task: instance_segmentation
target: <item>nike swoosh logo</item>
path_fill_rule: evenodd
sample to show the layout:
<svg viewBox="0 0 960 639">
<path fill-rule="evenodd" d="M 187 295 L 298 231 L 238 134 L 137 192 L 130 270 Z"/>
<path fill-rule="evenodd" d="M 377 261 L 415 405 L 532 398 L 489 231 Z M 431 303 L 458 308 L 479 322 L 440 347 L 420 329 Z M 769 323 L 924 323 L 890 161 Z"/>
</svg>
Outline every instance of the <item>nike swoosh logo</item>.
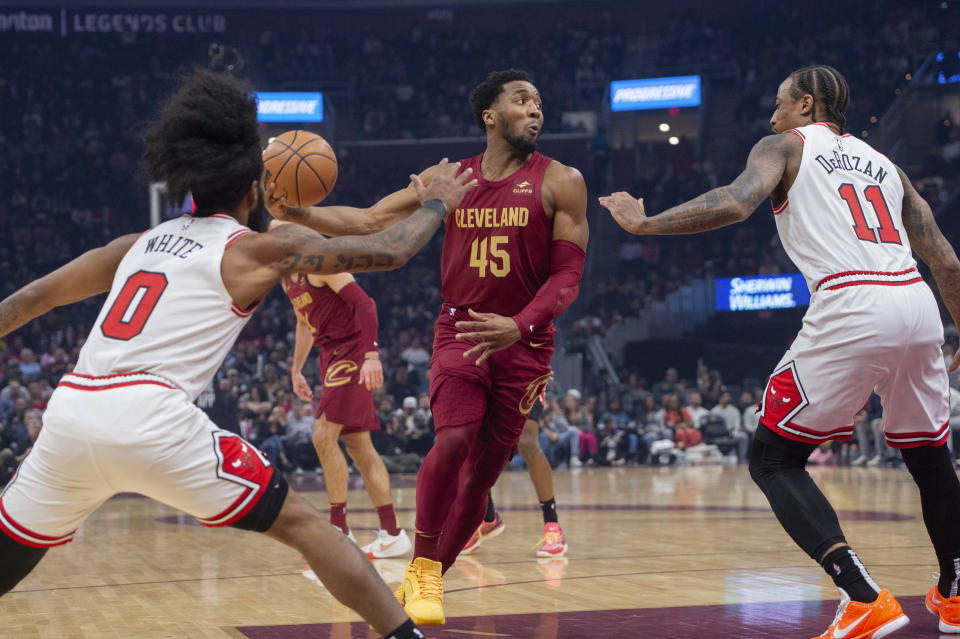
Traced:
<svg viewBox="0 0 960 639">
<path fill-rule="evenodd" d="M 842 639 L 848 635 L 857 625 L 869 616 L 870 612 L 869 611 L 863 615 L 844 628 L 841 628 L 839 622 L 836 630 L 834 634 L 835 639 Z"/>
<path fill-rule="evenodd" d="M 545 342 L 532 342 L 533 341 L 529 342 L 530 347 L 538 348 L 545 345 Z"/>
<path fill-rule="evenodd" d="M 400 539 L 395 539 L 385 544 L 382 543 L 380 547 L 381 551 L 385 550 L 389 548 L 396 543 Z"/>
<path fill-rule="evenodd" d="M 938 605 L 942 604 L 942 600 L 940 600 L 935 594 L 931 596 L 931 598 L 932 602 L 936 605 Z"/>
</svg>

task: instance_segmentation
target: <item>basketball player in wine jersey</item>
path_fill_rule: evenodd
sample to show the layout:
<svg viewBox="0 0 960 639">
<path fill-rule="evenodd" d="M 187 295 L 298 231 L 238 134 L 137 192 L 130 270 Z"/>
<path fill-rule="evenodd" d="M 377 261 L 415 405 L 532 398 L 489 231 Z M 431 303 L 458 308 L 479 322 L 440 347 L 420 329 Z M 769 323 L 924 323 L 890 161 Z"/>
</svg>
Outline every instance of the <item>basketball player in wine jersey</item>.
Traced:
<svg viewBox="0 0 960 639">
<path fill-rule="evenodd" d="M 250 230 L 261 211 L 258 179 L 262 171 L 256 102 L 250 87 L 229 76 L 202 71 L 185 78 L 180 89 L 168 100 L 145 135 L 144 165 L 152 180 L 165 181 L 174 203 L 191 193 L 198 210 L 137 235 L 124 236 L 84 255 L 0 301 L 0 337 L 53 308 L 108 291 L 106 301 L 80 353 L 76 369 L 64 376 L 50 399 L 40 437 L 0 497 L 0 595 L 9 591 L 39 562 L 49 548 L 70 542 L 87 516 L 117 492 L 137 492 L 190 513 L 206 526 L 228 526 L 262 532 L 300 551 L 331 593 L 366 619 L 379 632 L 395 639 L 422 637 L 359 548 L 322 519 L 308 502 L 291 490 L 282 476 L 249 442 L 216 426 L 192 402 L 213 376 L 259 302 L 277 282 L 298 272 L 330 274 L 346 271 L 383 270 L 401 266 L 425 244 L 474 183 L 456 164 L 440 163 L 428 188 L 412 176 L 424 204 L 408 218 L 381 234 L 329 240 L 305 228 L 286 224 L 263 234 Z"/>
<path fill-rule="evenodd" d="M 379 429 L 372 394 L 373 389 L 383 384 L 383 374 L 379 356 L 377 337 L 378 325 L 376 305 L 349 273 L 322 275 L 297 273 L 281 282 L 298 319 L 291 375 L 293 391 L 304 401 L 310 402 L 314 396 L 301 371 L 314 344 L 320 348 L 319 369 L 322 376 L 322 393 L 317 408 L 312 440 L 322 466 L 326 488 L 330 502 L 330 522 L 353 540 L 353 534 L 347 523 L 348 467 L 337 441 L 342 435 L 347 452 L 359 471 L 380 520 L 378 537 L 361 548 L 369 558 L 403 557 L 411 550 L 411 543 L 406 532 L 398 526 L 390 494 L 390 481 L 385 465 L 372 444 L 370 432 Z"/>
<path fill-rule="evenodd" d="M 755 144 L 742 174 L 733 182 L 654 217 L 646 217 L 642 201 L 620 192 L 600 199 L 621 226 L 634 234 L 681 234 L 705 231 L 745 220 L 765 197 L 771 197 L 781 243 L 806 278 L 812 299 L 799 334 L 769 379 L 750 462 L 751 475 L 768 499 L 779 521 L 796 543 L 825 569 L 842 593 L 836 618 L 820 639 L 884 637 L 909 623 L 890 591 L 878 587 L 846 541 L 833 508 L 805 470 L 806 459 L 818 444 L 831 439 L 850 440 L 855 416 L 875 389 L 883 401 L 883 428 L 888 444 L 901 450 L 904 460 L 919 489 L 924 520 L 940 565 L 939 582 L 928 592 L 927 607 L 938 616 L 941 632 L 960 633 L 958 574 L 960 570 L 960 485 L 945 444 L 949 433 L 949 385 L 941 353 L 943 329 L 934 295 L 917 271 L 911 250 L 928 264 L 953 321 L 960 323 L 960 262 L 938 227 L 926 202 L 919 196 L 904 173 L 883 155 L 843 130 L 850 90 L 841 74 L 830 66 L 812 66 L 795 71 L 780 85 L 771 122 L 774 133 Z M 949 369 L 958 367 L 959 354 Z"/>
<path fill-rule="evenodd" d="M 397 594 L 410 616 L 419 624 L 443 624 L 445 619 L 442 604 L 442 575 L 478 527 L 484 515 L 487 495 L 516 445 L 534 401 L 549 381 L 555 320 L 575 299 L 583 269 L 588 233 L 585 183 L 579 172 L 535 151 L 543 120 L 541 97 L 525 72 L 510 70 L 492 73 L 472 92 L 471 101 L 477 125 L 486 133 L 486 152 L 461 162 L 462 169 L 471 168 L 480 185 L 447 218 L 441 269 L 443 305 L 436 325 L 431 370 L 431 407 L 438 435 L 418 474 L 414 559 Z M 404 217 L 417 205 L 412 186 L 387 196 L 367 210 L 366 221 L 348 206 L 292 210 L 272 198 L 273 186 L 267 186 L 267 203 L 275 217 L 303 224 L 327 235 L 373 231 Z M 429 183 L 432 169 L 420 176 Z"/>
</svg>

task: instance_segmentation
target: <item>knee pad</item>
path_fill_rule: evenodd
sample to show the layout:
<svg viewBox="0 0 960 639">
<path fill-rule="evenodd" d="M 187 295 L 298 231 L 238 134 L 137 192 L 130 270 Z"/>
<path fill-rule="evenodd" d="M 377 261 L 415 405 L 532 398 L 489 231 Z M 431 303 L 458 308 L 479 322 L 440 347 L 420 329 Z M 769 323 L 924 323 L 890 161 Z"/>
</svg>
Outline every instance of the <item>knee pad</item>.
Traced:
<svg viewBox="0 0 960 639">
<path fill-rule="evenodd" d="M 804 471 L 807 459 L 816 446 L 787 439 L 774 433 L 762 425 L 760 425 L 754 438 L 750 454 L 748 468 L 752 479 L 760 488 L 766 492 L 766 486 L 771 478 L 778 473 Z"/>
<path fill-rule="evenodd" d="M 928 489 L 939 491 L 956 482 L 957 477 L 948 448 L 945 444 L 938 446 L 920 446 L 913 448 L 906 448 L 901 450 L 903 459 L 908 470 L 921 491 Z"/>
<path fill-rule="evenodd" d="M 12 539 L 0 531 L 0 597 L 14 588 L 31 571 L 47 552 L 47 548 L 36 548 L 24 545 Z"/>
</svg>

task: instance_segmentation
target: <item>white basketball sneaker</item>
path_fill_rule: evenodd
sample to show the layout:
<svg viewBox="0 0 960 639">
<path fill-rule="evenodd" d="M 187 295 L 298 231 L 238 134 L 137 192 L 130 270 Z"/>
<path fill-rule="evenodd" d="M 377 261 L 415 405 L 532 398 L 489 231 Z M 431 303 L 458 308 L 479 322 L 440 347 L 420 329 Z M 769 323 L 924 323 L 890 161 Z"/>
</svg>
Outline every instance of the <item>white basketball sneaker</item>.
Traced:
<svg viewBox="0 0 960 639">
<path fill-rule="evenodd" d="M 412 550 L 412 544 L 407 533 L 402 529 L 395 535 L 390 535 L 386 530 L 380 529 L 376 539 L 361 548 L 366 555 L 372 559 L 376 559 L 397 557 L 406 555 Z"/>
</svg>

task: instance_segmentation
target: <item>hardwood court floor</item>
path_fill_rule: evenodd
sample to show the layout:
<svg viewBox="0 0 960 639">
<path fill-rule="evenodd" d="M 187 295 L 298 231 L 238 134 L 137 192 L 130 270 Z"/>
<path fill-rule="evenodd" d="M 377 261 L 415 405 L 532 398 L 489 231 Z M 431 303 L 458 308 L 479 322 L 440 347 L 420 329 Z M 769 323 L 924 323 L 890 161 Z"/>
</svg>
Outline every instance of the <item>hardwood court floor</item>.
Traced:
<svg viewBox="0 0 960 639">
<path fill-rule="evenodd" d="M 838 594 L 820 568 L 797 549 L 781 529 L 744 467 L 703 466 L 695 467 L 595 469 L 556 472 L 555 481 L 560 517 L 570 548 L 566 559 L 537 563 L 534 550 L 543 525 L 531 483 L 525 472 L 506 472 L 493 492 L 506 524 L 505 532 L 453 567 L 445 580 L 447 626 L 427 633 L 436 638 L 491 637 L 709 637 L 713 638 L 810 637 L 822 632 L 833 618 Z M 33 573 L 0 602 L 0 637 L 15 639 L 133 638 L 221 638 L 368 637 L 366 625 L 303 574 L 306 566 L 297 553 L 263 536 L 234 530 L 208 530 L 173 509 L 143 498 L 122 495 L 107 502 L 83 526 L 72 544 L 51 550 Z M 914 623 L 894 637 L 937 637 L 935 618 L 922 611 L 922 596 L 932 583 L 937 564 L 921 519 L 918 492 L 903 469 L 815 468 L 810 469 L 838 510 L 847 536 L 878 582 L 901 598 Z M 349 493 L 349 519 L 361 544 L 371 539 L 378 520 L 365 493 L 358 487 Z M 413 528 L 414 478 L 394 476 L 395 502 L 402 526 Z M 328 507 L 321 482 L 311 476 L 290 478 L 320 510 Z M 379 560 L 376 565 L 391 587 L 401 579 L 405 560 Z"/>
</svg>

